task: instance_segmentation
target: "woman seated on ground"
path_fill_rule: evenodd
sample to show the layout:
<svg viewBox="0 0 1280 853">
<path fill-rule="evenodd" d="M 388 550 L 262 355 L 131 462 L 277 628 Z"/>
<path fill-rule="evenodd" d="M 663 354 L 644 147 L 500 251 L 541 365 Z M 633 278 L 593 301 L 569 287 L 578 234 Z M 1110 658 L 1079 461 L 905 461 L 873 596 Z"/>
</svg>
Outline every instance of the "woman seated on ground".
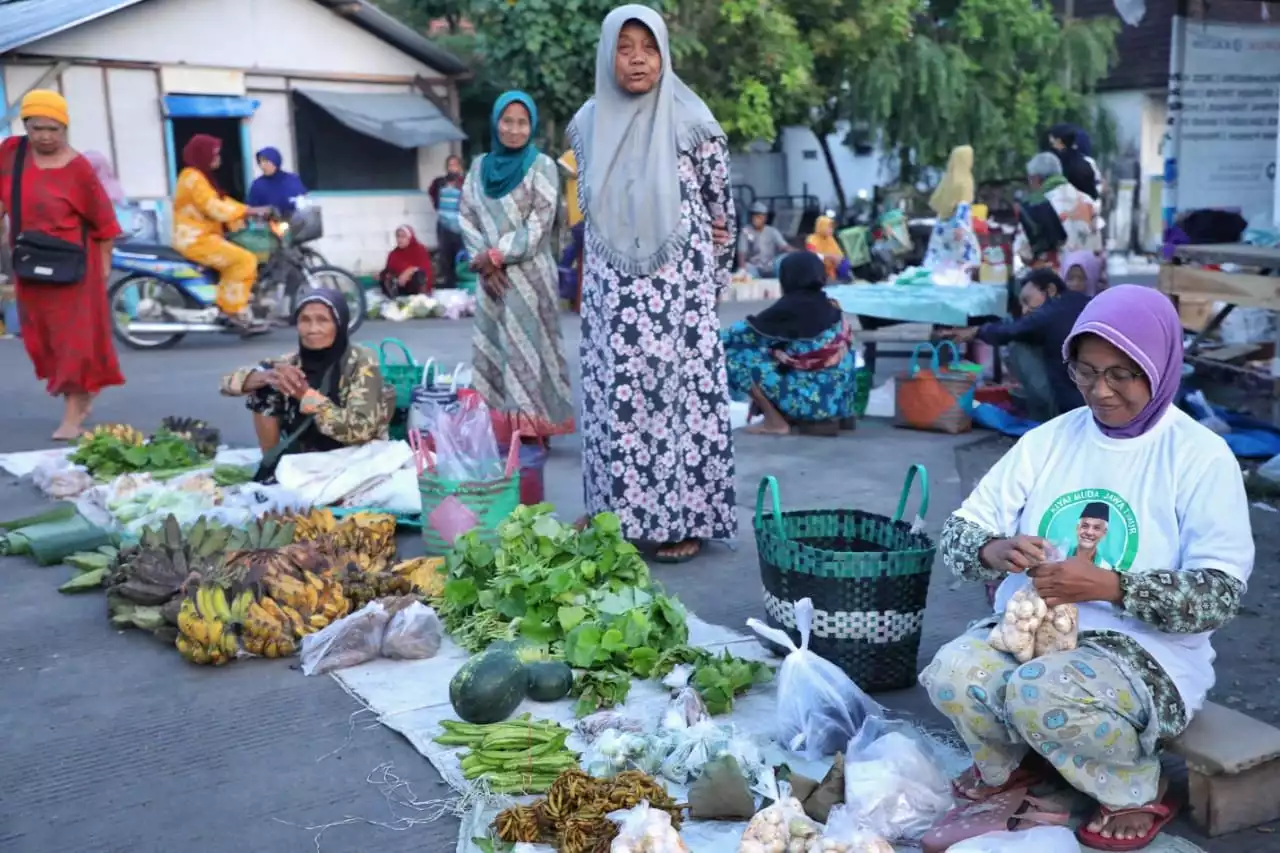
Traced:
<svg viewBox="0 0 1280 853">
<path fill-rule="evenodd" d="M 332 289 L 314 289 L 300 301 L 295 320 L 299 335 L 299 350 L 229 374 L 221 381 L 221 394 L 246 397 L 261 450 L 266 453 L 286 441 L 285 453 L 321 452 L 388 438 L 388 426 L 394 405 L 394 391 L 384 386 L 377 357 L 371 350 L 348 342 L 349 308 L 342 294 Z"/>
<path fill-rule="evenodd" d="M 807 238 L 805 246 L 807 250 L 816 254 L 823 260 L 827 282 L 848 281 L 852 279 L 851 267 L 835 235 L 836 222 L 831 216 L 821 216 L 816 220 L 814 233 Z"/>
<path fill-rule="evenodd" d="M 991 323 L 943 333 L 945 337 L 961 342 L 979 340 L 993 347 L 1007 346 L 1007 364 L 1018 383 L 1023 412 L 1030 419 L 1043 422 L 1083 405 L 1084 400 L 1061 355 L 1063 346 L 1089 299 L 1085 294 L 1068 288 L 1055 271 L 1039 267 L 1027 273 L 1019 293 L 1023 315 L 1017 320 Z"/>
<path fill-rule="evenodd" d="M 1091 297 L 1106 288 L 1105 278 L 1106 268 L 1105 258 L 1095 252 L 1077 251 L 1066 255 L 1062 261 L 1061 274 L 1067 288 Z"/>
<path fill-rule="evenodd" d="M 945 563 L 963 579 L 1002 580 L 994 611 L 1001 614 L 1012 593 L 1031 584 L 1049 606 L 1079 605 L 1079 649 L 1050 653 L 1023 664 L 987 643 L 994 616 L 943 647 L 919 678 L 936 707 L 952 721 L 974 758 L 974 767 L 956 781 L 957 793 L 973 802 L 1052 778 L 1053 772 L 1100 804 L 1097 813 L 1077 831 L 1082 843 L 1100 850 L 1134 850 L 1144 848 L 1174 813 L 1161 772 L 1159 747 L 1181 733 L 1201 707 L 1214 681 L 1212 633 L 1235 616 L 1255 561 L 1248 502 L 1238 464 L 1223 439 L 1175 407 L 1183 357 L 1181 325 L 1171 301 L 1153 289 L 1125 284 L 1098 295 L 1081 314 L 1061 353 L 1088 404 L 1031 431 L 992 468 L 944 526 L 939 547 Z"/>
<path fill-rule="evenodd" d="M 384 269 L 379 276 L 379 283 L 384 294 L 391 300 L 400 296 L 424 293 L 431 296 L 434 289 L 434 276 L 430 251 L 419 241 L 413 228 L 406 224 L 397 228 L 395 232 L 396 247 L 389 253 Z"/>
<path fill-rule="evenodd" d="M 746 428 L 753 434 L 787 435 L 794 427 L 801 433 L 835 435 L 840 431 L 840 421 L 852 415 L 856 375 L 852 336 L 840 309 L 823 292 L 826 276 L 822 258 L 808 251 L 785 255 L 780 264 L 781 298 L 764 311 L 721 332 L 727 356 L 728 383 L 731 393 L 750 397 L 752 414 L 763 414 L 764 422 Z"/>
</svg>

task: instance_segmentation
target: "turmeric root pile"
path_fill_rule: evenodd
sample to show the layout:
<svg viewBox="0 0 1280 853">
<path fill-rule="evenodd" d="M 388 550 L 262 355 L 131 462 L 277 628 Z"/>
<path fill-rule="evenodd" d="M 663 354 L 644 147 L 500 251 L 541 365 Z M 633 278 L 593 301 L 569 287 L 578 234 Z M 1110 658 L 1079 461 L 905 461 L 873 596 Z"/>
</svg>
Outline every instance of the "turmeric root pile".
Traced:
<svg viewBox="0 0 1280 853">
<path fill-rule="evenodd" d="M 1065 604 L 1050 608 L 1032 586 L 1027 586 L 1013 594 L 1007 604 L 1002 620 L 992 630 L 987 642 L 996 650 L 1013 654 L 1021 664 L 1043 655 L 1076 649 L 1078 636 L 1078 607 L 1074 604 Z"/>
</svg>

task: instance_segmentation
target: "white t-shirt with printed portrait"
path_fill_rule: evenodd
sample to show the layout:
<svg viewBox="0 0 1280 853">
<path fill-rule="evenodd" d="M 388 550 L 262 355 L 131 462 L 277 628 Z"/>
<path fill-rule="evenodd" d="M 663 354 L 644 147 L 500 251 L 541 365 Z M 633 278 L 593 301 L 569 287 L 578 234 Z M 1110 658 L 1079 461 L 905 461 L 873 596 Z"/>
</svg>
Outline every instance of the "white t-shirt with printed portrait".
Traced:
<svg viewBox="0 0 1280 853">
<path fill-rule="evenodd" d="M 1081 407 L 1031 430 L 988 472 L 956 514 L 1001 536 L 1034 535 L 1048 539 L 1061 554 L 1089 556 L 1101 567 L 1125 573 L 1162 570 L 1217 569 L 1247 584 L 1254 564 L 1254 548 L 1247 500 L 1239 464 L 1221 437 L 1172 406 L 1147 434 L 1127 439 L 1110 438 L 1101 432 L 1087 407 Z M 1080 631 L 1109 630 L 1131 635 L 1161 665 L 1176 685 L 1190 714 L 1199 710 L 1214 682 L 1211 631 L 1194 634 L 1165 633 L 1107 602 L 1080 603 Z M 1031 581 L 1025 574 L 1011 574 L 1001 583 L 994 605 L 1001 613 L 1011 595 Z"/>
</svg>

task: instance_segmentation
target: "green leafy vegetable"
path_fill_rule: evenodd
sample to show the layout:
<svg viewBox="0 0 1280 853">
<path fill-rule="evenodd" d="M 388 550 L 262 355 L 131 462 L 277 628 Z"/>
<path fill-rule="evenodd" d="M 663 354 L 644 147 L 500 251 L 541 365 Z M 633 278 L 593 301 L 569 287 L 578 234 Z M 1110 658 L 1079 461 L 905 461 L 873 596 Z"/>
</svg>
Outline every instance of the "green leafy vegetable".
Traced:
<svg viewBox="0 0 1280 853">
<path fill-rule="evenodd" d="M 764 663 L 735 657 L 726 650 L 719 657 L 701 648 L 682 645 L 668 649 L 659 656 L 651 670 L 654 678 L 665 678 L 676 666 L 689 665 L 693 667 L 690 682 L 702 699 L 709 713 L 716 715 L 731 712 L 735 698 L 756 685 L 768 682 L 773 676 L 773 669 Z"/>
<path fill-rule="evenodd" d="M 252 481 L 256 471 L 252 468 L 246 466 L 218 465 L 213 470 L 212 475 L 213 479 L 218 486 L 226 487 L 245 484 Z"/>
<path fill-rule="evenodd" d="M 109 434 L 94 435 L 79 446 L 70 458 L 71 462 L 85 466 L 94 477 L 111 478 L 127 473 L 164 471 L 187 469 L 201 465 L 206 460 L 189 441 L 162 429 L 144 445 L 130 445 Z"/>
<path fill-rule="evenodd" d="M 574 708 L 576 716 L 583 717 L 600 710 L 614 707 L 625 702 L 631 685 L 631 679 L 627 673 L 616 670 L 601 670 L 580 672 L 575 679 L 571 695 L 579 699 Z"/>
</svg>

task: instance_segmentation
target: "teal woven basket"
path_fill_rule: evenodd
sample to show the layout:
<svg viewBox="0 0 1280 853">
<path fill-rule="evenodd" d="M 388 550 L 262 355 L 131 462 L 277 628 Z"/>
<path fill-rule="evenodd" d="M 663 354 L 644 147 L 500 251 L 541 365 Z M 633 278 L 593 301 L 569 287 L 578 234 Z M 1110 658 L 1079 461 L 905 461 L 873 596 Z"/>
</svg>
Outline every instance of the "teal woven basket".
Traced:
<svg viewBox="0 0 1280 853">
<path fill-rule="evenodd" d="M 872 389 L 873 377 L 870 370 L 864 367 L 856 369 L 855 376 L 854 413 L 857 418 L 864 417 L 868 406 L 870 393 Z"/>
<path fill-rule="evenodd" d="M 519 436 L 517 432 L 512 439 L 504 477 L 488 480 L 462 481 L 443 478 L 434 471 L 423 471 L 419 476 L 419 488 L 422 502 L 421 527 L 426 556 L 442 556 L 448 554 L 459 536 L 475 531 L 481 539 L 496 547 L 498 543 L 497 526 L 520 505 Z"/>
</svg>

